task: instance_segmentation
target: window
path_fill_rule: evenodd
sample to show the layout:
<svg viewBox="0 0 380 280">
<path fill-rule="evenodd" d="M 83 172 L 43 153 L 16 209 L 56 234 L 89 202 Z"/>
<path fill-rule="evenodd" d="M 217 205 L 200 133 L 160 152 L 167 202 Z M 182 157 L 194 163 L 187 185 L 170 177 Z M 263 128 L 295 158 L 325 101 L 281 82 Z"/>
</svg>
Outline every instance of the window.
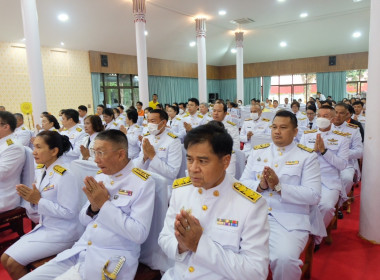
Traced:
<svg viewBox="0 0 380 280">
<path fill-rule="evenodd" d="M 357 97 L 358 96 L 362 97 L 366 97 L 368 86 L 367 88 L 368 73 L 368 69 L 363 69 L 361 70 L 351 70 L 346 72 L 346 90 L 347 98 Z"/>
<path fill-rule="evenodd" d="M 108 74 L 104 73 L 101 74 L 100 87 L 100 93 L 103 97 L 101 95 L 100 99 L 106 107 L 113 108 L 120 104 L 127 108 L 133 105 L 135 105 L 138 100 L 139 96 L 138 92 L 138 77 L 134 75 L 126 74 Z"/>
</svg>

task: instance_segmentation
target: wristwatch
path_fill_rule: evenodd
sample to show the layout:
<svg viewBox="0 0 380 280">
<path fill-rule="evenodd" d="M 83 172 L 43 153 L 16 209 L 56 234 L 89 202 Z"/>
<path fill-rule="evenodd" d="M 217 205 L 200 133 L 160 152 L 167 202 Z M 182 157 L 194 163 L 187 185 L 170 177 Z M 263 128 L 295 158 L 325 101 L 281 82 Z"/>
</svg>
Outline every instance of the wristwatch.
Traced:
<svg viewBox="0 0 380 280">
<path fill-rule="evenodd" d="M 277 192 L 280 192 L 282 188 L 281 187 L 280 181 L 278 184 L 274 186 L 274 190 Z"/>
</svg>

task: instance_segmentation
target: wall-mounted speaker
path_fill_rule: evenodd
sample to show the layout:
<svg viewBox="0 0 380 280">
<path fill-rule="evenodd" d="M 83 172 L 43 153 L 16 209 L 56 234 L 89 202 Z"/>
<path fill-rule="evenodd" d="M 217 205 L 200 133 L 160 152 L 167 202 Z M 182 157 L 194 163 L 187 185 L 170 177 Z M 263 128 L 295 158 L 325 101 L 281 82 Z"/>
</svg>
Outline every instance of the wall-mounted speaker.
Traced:
<svg viewBox="0 0 380 280">
<path fill-rule="evenodd" d="M 214 103 L 216 100 L 217 98 L 218 100 L 218 93 L 209 93 L 209 101 L 210 103 Z"/>
<path fill-rule="evenodd" d="M 108 59 L 107 55 L 101 55 L 101 66 L 104 67 L 108 67 Z"/>
<path fill-rule="evenodd" d="M 333 66 L 336 65 L 336 56 L 329 56 L 329 66 Z"/>
</svg>

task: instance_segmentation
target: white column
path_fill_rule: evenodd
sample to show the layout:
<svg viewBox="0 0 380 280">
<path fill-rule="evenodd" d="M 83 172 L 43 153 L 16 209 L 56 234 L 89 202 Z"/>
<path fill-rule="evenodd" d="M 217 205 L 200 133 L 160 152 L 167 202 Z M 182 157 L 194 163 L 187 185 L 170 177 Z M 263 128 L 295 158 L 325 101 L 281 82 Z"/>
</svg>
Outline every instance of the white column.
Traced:
<svg viewBox="0 0 380 280">
<path fill-rule="evenodd" d="M 196 35 L 197 39 L 198 59 L 198 86 L 199 102 L 208 102 L 207 85 L 207 78 L 206 55 L 206 43 L 205 39 L 206 35 L 206 18 L 196 18 Z"/>
<path fill-rule="evenodd" d="M 26 46 L 26 50 L 27 62 L 31 88 L 31 98 L 33 109 L 33 117 L 35 122 L 39 122 L 41 112 L 47 111 L 45 91 L 40 44 L 40 39 L 38 25 L 38 18 L 36 4 L 36 0 L 21 0 L 21 5 L 23 24 L 24 34 Z"/>
<path fill-rule="evenodd" d="M 147 58 L 146 43 L 145 30 L 145 26 L 146 22 L 145 15 L 146 9 L 145 4 L 145 0 L 133 0 L 133 8 L 136 36 L 137 63 L 138 70 L 139 86 L 139 100 L 143 103 L 144 107 L 147 107 L 149 103 L 149 94 L 148 81 Z"/>
<path fill-rule="evenodd" d="M 379 170 L 380 162 L 380 155 L 379 151 L 380 143 L 380 131 L 378 128 L 378 100 L 377 93 L 380 92 L 380 37 L 380 6 L 380 1 L 376 0 L 371 0 L 370 21 L 369 46 L 368 91 L 366 106 L 366 123 L 365 130 L 363 174 L 362 179 L 360 214 L 360 223 L 359 232 L 362 237 L 370 242 L 380 244 L 380 209 L 379 205 L 380 189 L 379 185 L 380 179 L 380 174 Z"/>
<path fill-rule="evenodd" d="M 236 53 L 236 69 L 237 89 L 237 98 L 236 103 L 238 100 L 242 100 L 244 105 L 245 104 L 244 99 L 244 72 L 243 51 L 243 32 L 235 32 L 236 48 L 237 52 Z"/>
</svg>

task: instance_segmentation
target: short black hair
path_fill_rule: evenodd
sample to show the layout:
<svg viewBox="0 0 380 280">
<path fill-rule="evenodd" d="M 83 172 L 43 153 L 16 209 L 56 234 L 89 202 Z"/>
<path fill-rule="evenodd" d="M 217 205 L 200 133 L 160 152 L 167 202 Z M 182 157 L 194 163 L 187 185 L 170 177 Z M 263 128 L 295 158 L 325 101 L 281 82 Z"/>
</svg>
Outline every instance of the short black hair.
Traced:
<svg viewBox="0 0 380 280">
<path fill-rule="evenodd" d="M 110 108 L 106 108 L 103 113 L 103 115 L 107 115 L 113 117 L 114 119 L 114 113 L 112 109 Z"/>
<path fill-rule="evenodd" d="M 335 110 L 332 106 L 325 104 L 321 106 L 320 109 L 329 109 L 331 111 L 335 111 Z"/>
<path fill-rule="evenodd" d="M 185 103 L 182 102 L 178 104 L 180 105 L 178 106 L 183 105 L 181 106 L 185 107 Z"/>
<path fill-rule="evenodd" d="M 117 106 L 117 107 L 122 109 L 123 110 L 124 110 L 124 106 L 120 104 L 120 105 Z"/>
<path fill-rule="evenodd" d="M 53 125 L 55 129 L 60 129 L 60 125 L 58 121 L 54 115 L 44 115 L 44 116 L 48 121 L 49 123 L 53 123 Z"/>
<path fill-rule="evenodd" d="M 357 105 L 361 105 L 363 108 L 364 104 L 364 103 L 360 101 L 356 101 L 351 105 L 353 106 Z"/>
<path fill-rule="evenodd" d="M 190 98 L 189 97 L 188 102 L 192 102 L 196 104 L 198 107 L 199 105 L 200 104 L 198 99 L 193 97 L 194 98 Z"/>
<path fill-rule="evenodd" d="M 347 107 L 349 107 L 346 103 L 342 102 L 340 102 L 336 104 L 335 108 L 338 107 L 344 107 L 348 112 L 349 110 L 349 108 Z"/>
<path fill-rule="evenodd" d="M 159 96 L 155 93 L 151 96 L 157 96 L 157 97 Z"/>
<path fill-rule="evenodd" d="M 179 112 L 179 107 L 174 105 L 169 105 L 169 107 L 167 107 L 173 109 L 176 113 L 177 115 Z"/>
<path fill-rule="evenodd" d="M 101 118 L 97 115 L 90 115 L 86 117 L 85 120 L 89 119 L 92 126 L 92 129 L 96 132 L 100 132 L 104 130 L 104 127 Z"/>
<path fill-rule="evenodd" d="M 47 145 L 48 145 L 50 150 L 55 149 L 53 148 L 58 148 L 58 152 L 57 157 L 59 157 L 73 148 L 68 136 L 64 135 L 62 135 L 59 133 L 55 131 L 51 131 L 47 130 L 48 131 L 43 131 L 38 134 L 37 137 L 42 137 Z"/>
<path fill-rule="evenodd" d="M 154 109 L 151 107 L 147 107 L 143 110 L 146 111 L 144 110 L 148 110 L 148 112 L 150 112 Z"/>
<path fill-rule="evenodd" d="M 115 110 L 117 114 L 120 114 L 120 110 L 117 108 L 113 108 L 115 114 Z"/>
<path fill-rule="evenodd" d="M 128 141 L 127 137 L 124 133 L 119 130 L 113 129 L 109 129 L 111 130 L 106 130 L 101 132 L 96 136 L 95 140 L 98 140 L 110 142 L 114 145 L 111 146 L 115 146 L 125 150 L 127 155 L 128 155 Z"/>
<path fill-rule="evenodd" d="M 132 120 L 133 123 L 137 123 L 138 118 L 138 114 L 136 110 L 127 110 L 126 113 L 128 119 Z"/>
<path fill-rule="evenodd" d="M 156 113 L 160 115 L 160 119 L 161 121 L 164 120 L 168 121 L 168 115 L 164 110 L 158 109 L 152 109 L 154 110 L 150 111 L 151 115 L 152 113 Z"/>
<path fill-rule="evenodd" d="M 136 104 L 136 105 L 140 104 L 139 105 L 143 106 L 143 103 L 141 101 L 137 101 Z"/>
<path fill-rule="evenodd" d="M 50 115 L 50 113 L 45 111 L 40 114 L 45 116 L 46 115 Z"/>
<path fill-rule="evenodd" d="M 348 110 L 351 115 L 355 113 L 355 111 L 352 105 L 350 105 L 346 104 L 348 108 Z"/>
<path fill-rule="evenodd" d="M 78 105 L 78 110 L 81 110 L 87 112 L 88 110 L 86 106 L 82 105 L 80 105 L 79 107 Z"/>
<path fill-rule="evenodd" d="M 232 138 L 228 132 L 223 128 L 219 125 L 211 124 L 205 124 L 207 125 L 202 125 L 192 129 L 186 134 L 184 141 L 184 146 L 186 150 L 192 145 L 197 144 L 208 142 L 211 146 L 214 153 L 220 158 L 226 155 L 232 155 L 233 142 Z"/>
<path fill-rule="evenodd" d="M 223 110 L 226 114 L 227 110 L 227 105 L 224 103 L 216 103 L 219 104 L 223 105 Z M 215 103 L 214 107 L 216 105 Z"/>
<path fill-rule="evenodd" d="M 67 119 L 71 119 L 76 123 L 80 122 L 79 121 L 79 114 L 77 110 L 71 109 L 66 109 L 61 113 L 66 116 Z"/>
<path fill-rule="evenodd" d="M 24 118 L 22 114 L 20 113 L 14 113 L 14 116 L 16 117 L 16 121 L 18 119 L 24 120 Z"/>
<path fill-rule="evenodd" d="M 4 124 L 8 124 L 10 126 L 10 130 L 13 132 L 14 132 L 17 126 L 17 120 L 15 116 L 11 113 L 8 111 L 0 111 L 0 123 Z"/>
<path fill-rule="evenodd" d="M 273 119 L 273 122 L 276 117 L 285 117 L 289 118 L 291 123 L 294 128 L 297 128 L 298 126 L 298 122 L 296 117 L 292 112 L 285 110 L 280 110 L 282 111 L 278 111 Z"/>
<path fill-rule="evenodd" d="M 294 104 L 295 105 L 299 108 L 300 108 L 300 103 L 299 102 L 294 100 L 291 105 L 292 108 Z"/>
<path fill-rule="evenodd" d="M 106 107 L 102 104 L 100 104 L 96 107 L 100 107 L 104 109 Z"/>
<path fill-rule="evenodd" d="M 156 109 L 159 108 L 162 110 L 163 108 L 162 104 L 158 104 L 160 103 L 156 104 Z"/>
<path fill-rule="evenodd" d="M 306 107 L 308 108 L 305 110 L 312 110 L 315 114 L 316 112 L 316 106 L 314 105 L 310 105 Z"/>
</svg>

